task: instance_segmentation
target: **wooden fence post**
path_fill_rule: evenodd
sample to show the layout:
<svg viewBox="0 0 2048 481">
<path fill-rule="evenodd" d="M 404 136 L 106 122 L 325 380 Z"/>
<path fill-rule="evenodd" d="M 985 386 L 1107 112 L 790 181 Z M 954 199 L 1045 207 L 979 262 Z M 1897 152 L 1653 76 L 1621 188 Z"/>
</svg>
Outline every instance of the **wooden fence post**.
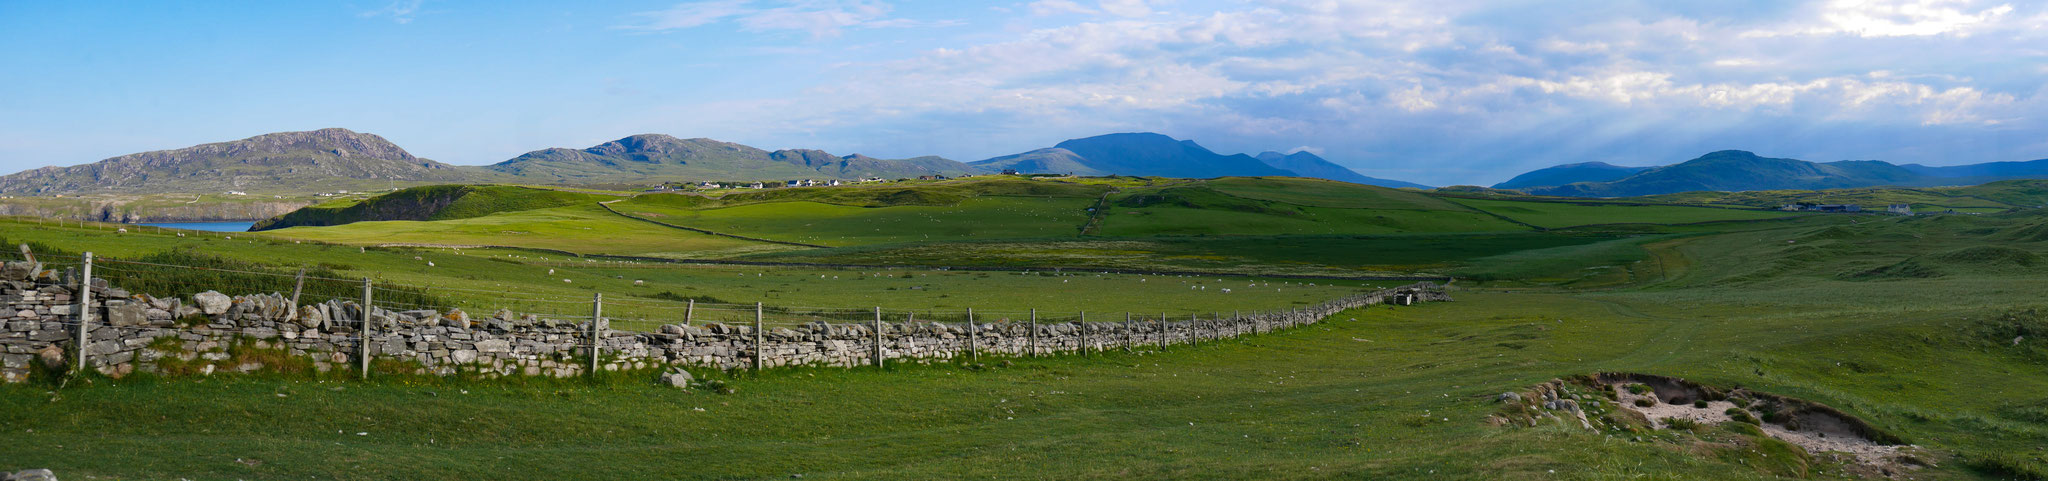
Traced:
<svg viewBox="0 0 2048 481">
<path fill-rule="evenodd" d="M 290 311 L 288 312 L 286 320 L 291 321 L 297 320 L 299 309 L 299 302 L 304 285 L 305 269 L 300 267 L 297 274 L 294 288 L 290 303 Z"/>
<path fill-rule="evenodd" d="M 1243 331 L 1243 323 L 1245 319 L 1240 311 L 1233 311 L 1232 326 L 1233 339 L 1241 338 Z"/>
<path fill-rule="evenodd" d="M 1125 332 L 1124 341 L 1125 339 L 1125 348 L 1128 353 L 1134 351 L 1133 328 L 1130 314 L 1127 310 L 1125 314 L 1125 319 L 1123 325 Z"/>
<path fill-rule="evenodd" d="M 1166 334 L 1167 330 L 1167 325 L 1164 318 L 1160 318 L 1157 323 L 1158 325 L 1158 335 L 1157 340 L 1158 348 L 1162 351 L 1166 350 L 1167 342 Z"/>
<path fill-rule="evenodd" d="M 689 299 L 686 308 L 684 323 L 684 325 L 690 325 L 693 323 L 695 299 Z"/>
<path fill-rule="evenodd" d="M 370 346 L 372 331 L 372 317 L 373 303 L 372 282 L 370 278 L 364 277 L 363 282 L 363 300 L 361 308 L 361 327 L 359 331 L 358 356 L 360 375 L 361 379 L 368 380 L 370 365 Z"/>
<path fill-rule="evenodd" d="M 1036 309 L 1034 308 L 1030 310 L 1030 328 L 1029 339 L 1030 357 L 1037 357 L 1039 352 L 1038 337 L 1038 327 Z"/>
<path fill-rule="evenodd" d="M 1088 355 L 1089 333 L 1088 326 L 1086 320 L 1085 311 L 1079 311 L 1079 322 L 1077 326 L 1080 334 L 1080 354 L 1084 356 Z"/>
<path fill-rule="evenodd" d="M 883 317 L 882 310 L 878 305 L 874 309 L 875 318 L 874 325 L 874 340 L 875 346 L 873 354 L 873 362 L 875 366 L 879 368 L 884 367 L 883 328 Z"/>
<path fill-rule="evenodd" d="M 967 308 L 966 311 L 968 332 L 969 336 L 969 357 L 971 361 L 978 361 L 978 325 L 975 320 L 972 308 Z"/>
<path fill-rule="evenodd" d="M 93 253 L 85 252 L 82 258 L 82 276 L 80 280 L 78 295 L 79 305 L 77 337 L 75 347 L 76 354 L 73 369 L 75 373 L 82 373 L 86 372 L 87 353 L 89 344 L 89 336 L 93 310 L 91 306 L 92 288 L 92 272 L 94 257 Z M 24 244 L 24 252 L 28 251 Z"/>
<path fill-rule="evenodd" d="M 595 377 L 599 368 L 599 359 L 601 348 L 601 341 L 604 336 L 604 330 L 602 314 L 602 293 L 593 293 L 593 311 L 590 329 L 589 375 Z"/>
<path fill-rule="evenodd" d="M 763 330 L 763 304 L 757 301 L 756 306 L 756 317 L 754 323 L 754 343 L 753 370 L 757 372 L 761 371 L 764 364 L 765 336 Z"/>
</svg>

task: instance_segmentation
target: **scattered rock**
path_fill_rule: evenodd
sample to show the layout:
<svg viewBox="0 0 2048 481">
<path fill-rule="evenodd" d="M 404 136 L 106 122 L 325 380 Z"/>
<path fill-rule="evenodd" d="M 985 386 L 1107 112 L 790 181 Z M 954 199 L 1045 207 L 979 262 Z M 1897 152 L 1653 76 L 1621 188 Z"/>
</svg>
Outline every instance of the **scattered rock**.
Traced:
<svg viewBox="0 0 2048 481">
<path fill-rule="evenodd" d="M 0 474 L 0 481 L 57 481 L 57 479 L 52 471 L 48 469 L 29 469 L 10 473 Z"/>
<path fill-rule="evenodd" d="M 38 357 L 47 369 L 54 370 L 62 370 L 67 364 L 67 358 L 65 350 L 61 347 L 57 345 L 52 345 L 42 349 L 37 352 Z"/>
<path fill-rule="evenodd" d="M 208 315 L 217 315 L 226 313 L 232 305 L 232 298 L 224 294 L 214 291 L 207 291 L 193 295 L 193 300 L 201 312 Z"/>
<path fill-rule="evenodd" d="M 694 380 L 694 376 L 684 369 L 678 368 L 673 368 L 659 377 L 661 382 L 675 388 L 684 389 L 688 389 Z"/>
</svg>

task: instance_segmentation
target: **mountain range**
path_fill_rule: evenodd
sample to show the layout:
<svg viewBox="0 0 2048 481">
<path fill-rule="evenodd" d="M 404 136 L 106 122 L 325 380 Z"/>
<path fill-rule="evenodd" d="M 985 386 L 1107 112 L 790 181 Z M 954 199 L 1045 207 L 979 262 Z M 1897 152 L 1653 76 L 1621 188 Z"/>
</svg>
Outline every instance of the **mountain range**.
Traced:
<svg viewBox="0 0 2048 481">
<path fill-rule="evenodd" d="M 1710 153 L 1678 164 L 1656 167 L 1623 167 L 1600 163 L 1569 164 L 1528 172 L 1493 187 L 1520 190 L 1531 194 L 1572 197 L 1623 197 L 1697 191 L 1809 190 L 1885 186 L 1913 187 L 1979 184 L 1998 180 L 2048 177 L 2048 159 L 2024 162 L 1999 162 L 1946 167 L 1931 167 L 1915 164 L 1899 165 L 1873 160 L 1855 160 L 1818 163 L 1795 159 L 1763 157 L 1747 151 L 1725 150 Z"/>
<path fill-rule="evenodd" d="M 1192 142 L 1150 133 L 1123 133 L 1063 141 L 1054 147 L 967 163 L 931 156 L 887 160 L 858 154 L 840 156 L 812 149 L 765 150 L 745 145 L 702 138 L 684 139 L 658 134 L 634 135 L 583 149 L 553 148 L 537 150 L 488 166 L 456 166 L 419 158 L 379 136 L 336 128 L 312 131 L 272 133 L 235 141 L 126 155 L 84 165 L 40 168 L 0 177 L 0 194 L 25 195 L 247 191 L 297 192 L 396 187 L 440 183 L 643 183 L 668 181 L 891 178 L 992 173 L 1010 169 L 1025 173 L 1071 173 L 1079 175 L 1131 175 L 1205 178 L 1227 176 L 1303 176 L 1395 187 L 1424 187 L 1417 184 L 1366 177 L 1303 151 L 1294 154 L 1220 155 Z"/>
<path fill-rule="evenodd" d="M 340 189 L 377 189 L 432 184 L 532 183 L 537 184 L 634 184 L 666 181 L 891 178 L 937 175 L 951 176 L 1003 172 L 1210 178 L 1225 176 L 1301 176 L 1388 187 L 1427 188 L 1419 184 L 1368 177 L 1307 152 L 1221 155 L 1194 142 L 1154 133 L 1119 133 L 1063 141 L 1052 147 L 965 163 L 934 156 L 888 159 L 804 149 L 769 150 L 704 138 L 684 139 L 658 134 L 634 135 L 583 149 L 551 148 L 533 151 L 489 166 L 456 166 L 420 158 L 377 135 L 332 128 L 312 131 L 265 134 L 241 140 L 125 155 L 83 165 L 39 168 L 0 177 L 0 194 L 14 195 L 186 193 L 236 191 L 304 193 Z M 2048 159 L 1938 167 L 1867 160 L 1821 162 L 1765 157 L 1744 151 L 1726 149 L 1669 166 L 1627 167 L 1595 162 L 1560 165 L 1528 172 L 1492 187 L 1542 195 L 1578 197 L 1620 197 L 1702 191 L 1803 190 L 1887 186 L 1971 185 L 2005 179 L 2048 178 Z"/>
<path fill-rule="evenodd" d="M 848 179 L 866 177 L 900 178 L 931 174 L 952 175 L 975 173 L 974 169 L 958 162 L 934 156 L 890 160 L 858 155 L 837 156 L 820 150 L 800 149 L 768 151 L 740 144 L 701 138 L 683 139 L 657 134 L 643 134 L 628 137 L 580 150 L 553 148 L 530 152 L 482 169 L 527 179 L 554 182 L 635 182 L 647 180 L 731 180 L 800 177 L 815 177 Z"/>
</svg>

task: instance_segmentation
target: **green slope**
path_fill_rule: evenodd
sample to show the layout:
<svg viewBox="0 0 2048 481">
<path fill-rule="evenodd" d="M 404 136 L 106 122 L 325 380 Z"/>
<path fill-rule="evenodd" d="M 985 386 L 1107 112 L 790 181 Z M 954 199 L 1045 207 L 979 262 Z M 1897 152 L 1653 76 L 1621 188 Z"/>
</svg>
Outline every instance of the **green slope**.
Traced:
<svg viewBox="0 0 2048 481">
<path fill-rule="evenodd" d="M 315 205 L 257 223 L 252 229 L 258 231 L 303 226 L 328 226 L 367 221 L 412 220 L 424 221 L 462 219 L 493 214 L 598 202 L 605 200 L 615 200 L 620 197 L 577 192 L 514 186 L 484 185 L 439 185 L 409 188 L 362 200 L 346 200 Z"/>
<path fill-rule="evenodd" d="M 1453 202 L 1529 224 L 1546 228 L 1559 228 L 1589 225 L 1624 224 L 1678 224 L 1719 221 L 1772 219 L 1797 215 L 1796 213 L 1767 210 L 1591 202 L 1553 202 L 1454 198 Z"/>
<path fill-rule="evenodd" d="M 583 254 L 608 254 L 682 258 L 717 256 L 786 249 L 790 247 L 710 235 L 660 226 L 614 214 L 593 203 L 559 207 L 521 210 L 457 219 L 434 221 L 371 221 L 324 227 L 294 227 L 267 232 L 280 237 L 338 243 L 378 245 L 399 244 L 470 246 L 501 246 L 555 250 Z"/>
<path fill-rule="evenodd" d="M 1328 234 L 1377 234 L 1427 232 L 1505 232 L 1528 228 L 1422 194 L 1386 188 L 1315 179 L 1258 177 L 1254 178 L 1225 178 L 1127 190 L 1111 198 L 1098 233 L 1107 236 Z"/>
<path fill-rule="evenodd" d="M 987 238 L 1073 237 L 1088 218 L 1086 210 L 1107 187 L 1009 178 L 982 178 L 913 186 L 778 189 L 728 194 L 721 197 L 667 194 L 643 196 L 609 205 L 620 213 L 671 224 L 748 237 L 834 246 Z"/>
</svg>

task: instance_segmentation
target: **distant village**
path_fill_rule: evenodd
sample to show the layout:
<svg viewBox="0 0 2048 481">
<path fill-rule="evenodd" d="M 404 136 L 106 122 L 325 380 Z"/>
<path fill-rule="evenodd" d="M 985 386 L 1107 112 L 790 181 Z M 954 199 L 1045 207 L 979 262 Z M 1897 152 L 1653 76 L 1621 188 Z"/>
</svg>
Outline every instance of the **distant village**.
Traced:
<svg viewBox="0 0 2048 481">
<path fill-rule="evenodd" d="M 649 192 L 700 191 L 738 189 L 761 189 L 835 186 L 916 181 L 940 181 L 976 177 L 973 173 L 955 177 L 933 174 L 909 178 L 890 180 L 879 177 L 865 177 L 850 181 L 837 179 L 818 180 L 814 179 L 794 179 L 777 182 L 752 181 L 744 182 L 667 182 L 644 191 Z M 999 175 L 1020 175 L 1016 170 L 1006 169 Z"/>
<path fill-rule="evenodd" d="M 1803 212 L 1838 213 L 1861 213 L 1865 211 L 1859 204 L 1829 204 L 1795 203 L 1782 206 L 1780 210 L 1784 211 Z M 1884 212 L 1889 214 L 1904 215 L 1910 216 L 1915 214 L 1910 204 L 1889 204 Z M 1937 213 L 1947 213 L 1952 214 L 1957 212 L 1952 210 Z"/>
</svg>

